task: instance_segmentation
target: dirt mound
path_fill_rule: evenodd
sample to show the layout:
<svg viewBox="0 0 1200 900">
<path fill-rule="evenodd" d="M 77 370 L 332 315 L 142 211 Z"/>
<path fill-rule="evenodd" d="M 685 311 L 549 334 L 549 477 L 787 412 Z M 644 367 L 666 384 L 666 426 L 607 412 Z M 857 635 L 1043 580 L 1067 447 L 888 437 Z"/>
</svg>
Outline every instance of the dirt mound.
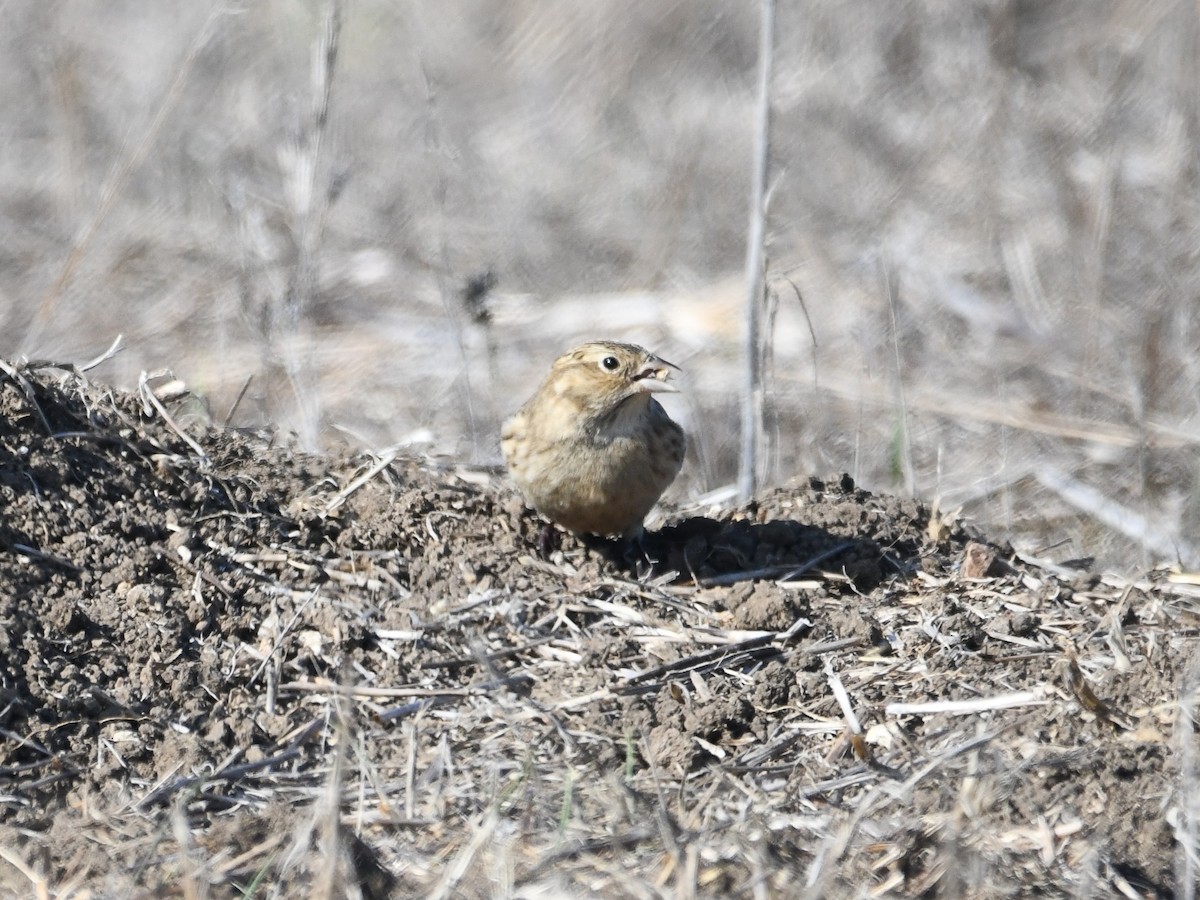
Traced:
<svg viewBox="0 0 1200 900">
<path fill-rule="evenodd" d="M 1130 891 L 1166 897 L 1186 874 L 1197 822 L 1194 657 L 1196 589 L 1162 571 L 1131 582 L 1011 557 L 910 501 L 868 494 L 843 477 L 772 492 L 747 508 L 671 517 L 636 561 L 565 536 L 548 559 L 537 551 L 540 525 L 498 473 L 391 457 L 308 457 L 259 437 L 214 429 L 184 416 L 185 404 L 110 392 L 65 369 L 19 370 L 7 364 L 0 388 L 0 681 L 3 733 L 0 890 L 19 897 L 89 888 L 93 895 L 448 896 L 687 893 L 800 895 L 938 891 L 947 896 Z"/>
</svg>

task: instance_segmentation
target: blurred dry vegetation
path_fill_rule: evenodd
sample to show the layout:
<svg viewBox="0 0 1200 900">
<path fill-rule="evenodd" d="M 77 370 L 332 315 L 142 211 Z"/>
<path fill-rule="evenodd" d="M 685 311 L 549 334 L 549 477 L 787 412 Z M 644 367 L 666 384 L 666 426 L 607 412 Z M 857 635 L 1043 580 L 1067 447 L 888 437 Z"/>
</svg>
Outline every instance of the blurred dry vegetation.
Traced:
<svg viewBox="0 0 1200 900">
<path fill-rule="evenodd" d="M 685 368 L 685 391 L 670 409 L 691 431 L 694 450 L 676 499 L 696 499 L 733 481 L 741 399 L 739 347 L 758 15 L 756 2 L 624 0 L 588 4 L 525 0 L 430 3 L 352 0 L 333 25 L 329 5 L 280 0 L 246 3 L 8 2 L 0 38 L 0 356 L 86 360 L 123 332 L 126 349 L 94 375 L 121 385 L 167 366 L 207 400 L 212 417 L 241 423 L 276 422 L 308 443 L 403 444 L 478 462 L 497 461 L 496 430 L 560 350 L 582 336 L 642 341 Z M 1063 558 L 1092 553 L 1117 566 L 1200 557 L 1200 275 L 1197 259 L 1200 36 L 1197 5 L 1156 0 L 822 0 L 780 3 L 774 80 L 768 248 L 772 316 L 767 481 L 845 470 L 871 489 L 915 493 L 978 520 L 990 533 Z"/>
</svg>

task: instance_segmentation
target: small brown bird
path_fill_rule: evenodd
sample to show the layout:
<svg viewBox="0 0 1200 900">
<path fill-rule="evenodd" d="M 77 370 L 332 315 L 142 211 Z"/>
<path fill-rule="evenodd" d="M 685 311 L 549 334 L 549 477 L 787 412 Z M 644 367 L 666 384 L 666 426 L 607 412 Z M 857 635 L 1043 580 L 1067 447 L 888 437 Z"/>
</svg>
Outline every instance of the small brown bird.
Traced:
<svg viewBox="0 0 1200 900">
<path fill-rule="evenodd" d="M 591 342 L 574 348 L 558 358 L 538 390 L 501 429 L 501 445 L 506 464 L 527 502 L 544 516 L 572 532 L 640 539 L 644 518 L 681 469 L 686 445 L 684 433 L 651 394 L 678 390 L 666 380 L 674 366 L 636 345 L 612 342 Z"/>
</svg>

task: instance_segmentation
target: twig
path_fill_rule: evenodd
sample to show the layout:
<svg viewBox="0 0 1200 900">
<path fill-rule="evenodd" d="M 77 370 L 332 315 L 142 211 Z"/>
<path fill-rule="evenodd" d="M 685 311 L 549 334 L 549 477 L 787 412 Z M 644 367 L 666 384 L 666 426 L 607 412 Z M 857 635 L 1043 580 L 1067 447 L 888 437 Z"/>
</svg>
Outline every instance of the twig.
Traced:
<svg viewBox="0 0 1200 900">
<path fill-rule="evenodd" d="M 405 727 L 405 734 L 407 745 L 405 772 L 405 813 L 407 819 L 412 820 L 415 816 L 415 806 L 417 743 L 417 723 L 415 722 Z"/>
<path fill-rule="evenodd" d="M 889 264 L 885 262 L 880 265 L 888 304 L 890 339 L 893 350 L 895 409 L 898 416 L 899 432 L 896 438 L 896 453 L 904 481 L 905 495 L 912 497 L 915 492 L 915 473 L 910 442 L 908 418 L 908 406 L 905 394 L 904 373 L 900 350 L 900 337 L 896 309 L 899 298 L 899 289 L 896 283 L 896 275 Z"/>
<path fill-rule="evenodd" d="M 81 365 L 69 363 L 62 363 L 50 360 L 40 360 L 30 361 L 24 364 L 23 368 L 27 370 L 34 370 L 50 368 L 70 371 L 82 377 L 83 373 L 98 366 L 114 356 L 120 351 L 124 349 L 121 345 L 123 334 L 118 334 L 114 340 L 104 352 L 90 361 Z"/>
<path fill-rule="evenodd" d="M 251 373 L 246 379 L 236 398 L 230 407 L 222 422 L 222 429 L 227 429 L 241 403 L 253 380 L 255 374 Z"/>
<path fill-rule="evenodd" d="M 294 338 L 300 335 L 306 313 L 319 283 L 318 250 L 325 228 L 327 216 L 338 188 L 331 178 L 325 191 L 318 191 L 318 179 L 321 174 L 332 92 L 339 52 L 342 15 L 341 0 L 329 0 L 325 7 L 324 27 L 313 49 L 311 76 L 313 90 L 311 116 L 291 174 L 291 211 L 298 236 L 296 259 L 284 300 L 285 324 Z M 283 365 L 295 397 L 303 443 L 311 450 L 316 449 L 320 414 L 318 391 L 310 384 L 302 352 L 291 342 L 285 342 L 282 349 Z"/>
<path fill-rule="evenodd" d="M 524 644 L 487 654 L 486 658 L 489 662 L 521 654 L 561 638 L 559 634 L 551 634 Z M 460 656 L 455 658 L 422 662 L 419 666 L 424 669 L 457 668 L 481 664 L 478 656 Z M 382 633 L 377 631 L 377 635 Z"/>
<path fill-rule="evenodd" d="M 167 784 L 161 785 L 136 804 L 138 808 L 145 809 L 164 801 L 174 794 L 207 785 L 218 783 L 230 783 L 256 771 L 273 768 L 298 756 L 301 748 L 325 722 L 324 717 L 317 717 L 310 721 L 288 745 L 284 750 L 277 754 L 258 761 L 223 768 L 210 775 L 181 777 Z"/>
<path fill-rule="evenodd" d="M 445 705 L 455 698 L 433 698 L 431 699 L 413 701 L 400 706 L 387 709 L 374 713 L 373 718 L 380 723 L 385 723 L 405 718 L 436 706 Z M 410 812 L 409 818 L 413 817 Z"/>
<path fill-rule="evenodd" d="M 824 668 L 827 679 L 834 696 L 853 735 L 861 735 L 863 730 L 860 722 L 854 710 L 847 692 L 840 678 L 832 667 L 832 661 L 827 659 Z"/>
<path fill-rule="evenodd" d="M 85 570 L 63 558 L 43 552 L 22 543 L 12 543 L 9 548 L 30 558 L 51 563 L 72 572 L 78 573 Z"/>
<path fill-rule="evenodd" d="M 200 900 L 201 894 L 199 887 L 201 861 L 197 854 L 185 811 L 186 801 L 182 801 L 174 805 L 169 816 L 172 833 L 177 846 L 181 867 L 181 888 L 184 900 Z"/>
<path fill-rule="evenodd" d="M 666 664 L 654 668 L 629 677 L 625 682 L 629 685 L 638 685 L 668 675 L 682 671 L 699 670 L 707 670 L 710 664 L 727 662 L 740 658 L 746 654 L 772 645 L 776 639 L 776 634 L 769 633 L 732 645 L 725 645 Z"/>
<path fill-rule="evenodd" d="M 866 770 L 862 770 L 822 781 L 798 790 L 795 795 L 799 799 L 805 799 L 827 794 L 868 781 L 876 779 L 876 773 Z"/>
<path fill-rule="evenodd" d="M 163 420 L 189 447 L 204 465 L 208 464 L 209 458 L 199 444 L 186 434 L 170 415 L 151 389 L 148 384 L 149 374 L 143 370 L 139 377 L 139 393 L 144 401 L 153 406 Z"/>
<path fill-rule="evenodd" d="M 464 697 L 472 696 L 480 693 L 479 689 L 467 688 L 427 689 L 423 688 L 380 688 L 355 685 L 342 685 L 327 679 L 322 678 L 311 682 L 290 682 L 279 685 L 278 693 L 310 693 L 337 692 L 354 697 L 373 698 L 419 698 Z"/>
<path fill-rule="evenodd" d="M 756 133 L 746 254 L 746 300 L 744 349 L 746 379 L 741 428 L 741 456 L 739 462 L 738 491 L 740 501 L 744 503 L 752 497 L 757 487 L 759 458 L 763 433 L 763 404 L 761 329 L 765 275 L 765 228 L 771 116 L 770 89 L 773 63 L 775 8 L 774 0 L 761 0 L 758 64 Z"/>
<path fill-rule="evenodd" d="M 1039 691 L 1023 691 L 963 701 L 933 701 L 921 703 L 898 703 L 888 704 L 885 708 L 885 714 L 890 716 L 911 715 L 925 715 L 939 713 L 954 715 L 963 715 L 995 710 L 1046 705 L 1050 702 Z"/>
<path fill-rule="evenodd" d="M 77 367 L 79 372 L 86 372 L 98 366 L 114 356 L 122 349 L 123 334 L 119 333 L 107 350 L 92 360 L 82 365 Z"/>
<path fill-rule="evenodd" d="M 818 347 L 818 342 L 815 330 L 803 295 L 798 286 L 789 278 L 783 278 L 791 287 L 795 293 L 807 326 L 813 346 L 813 353 L 812 358 L 814 387 L 819 386 L 819 372 L 816 351 Z"/>
<path fill-rule="evenodd" d="M 618 688 L 617 693 L 636 693 L 640 691 L 634 685 L 642 686 L 663 676 L 684 671 L 710 671 L 735 665 L 747 658 L 756 658 L 767 654 L 757 652 L 769 647 L 772 653 L 780 653 L 799 630 L 794 626 L 783 632 L 767 632 L 733 644 L 727 644 L 633 675 L 626 679 L 626 687 Z M 858 638 L 846 638 L 799 648 L 794 652 L 807 656 L 839 649 L 857 642 Z M 799 624 L 810 624 L 804 619 Z"/>
<path fill-rule="evenodd" d="M 545 870 L 569 859 L 613 849 L 634 847 L 657 836 L 658 831 L 649 827 L 634 828 L 624 833 L 582 840 L 576 840 L 548 854 L 536 863 L 518 880 L 518 884 L 528 883 L 540 875 Z"/>
<path fill-rule="evenodd" d="M 269 666 L 275 656 L 283 646 L 285 641 L 310 605 L 320 594 L 319 587 L 309 592 L 302 603 L 297 606 L 291 618 L 282 629 L 277 630 L 269 650 L 264 655 L 258 666 L 252 674 L 247 683 L 247 687 L 253 687 L 264 670 L 270 672 Z M 269 690 L 268 695 L 269 699 L 268 706 L 273 706 L 270 697 L 273 692 Z M 272 613 L 276 612 L 272 607 Z"/>
<path fill-rule="evenodd" d="M 492 837 L 500 821 L 499 813 L 493 808 L 483 816 L 470 840 L 449 863 L 444 870 L 442 879 L 437 887 L 429 896 L 434 900 L 440 900 L 455 895 L 455 888 L 471 867 L 475 858 L 483 847 Z"/>
<path fill-rule="evenodd" d="M 398 449 L 392 449 L 382 457 L 366 472 L 357 478 L 341 491 L 329 500 L 324 509 L 325 515 L 329 515 L 344 503 L 348 497 L 372 479 L 381 471 L 391 464 L 398 457 Z"/>
<path fill-rule="evenodd" d="M 944 751 L 924 766 L 917 770 L 900 788 L 898 796 L 907 797 L 914 787 L 939 768 L 951 760 L 965 753 L 986 745 L 999 736 L 1017 725 L 1020 721 L 1012 721 L 997 729 L 980 734 Z M 866 803 L 860 808 L 865 809 Z"/>
<path fill-rule="evenodd" d="M 332 764 L 327 777 L 322 799 L 314 808 L 314 828 L 320 836 L 318 842 L 318 853 L 324 858 L 317 867 L 317 876 L 309 896 L 314 900 L 331 900 L 338 896 L 345 896 L 344 892 L 336 890 L 341 878 L 342 832 L 340 795 L 345 777 L 347 747 L 351 741 L 351 729 L 346 721 L 352 713 L 344 698 L 334 693 L 333 704 L 334 719 L 332 723 L 336 739 L 332 752 Z"/>
<path fill-rule="evenodd" d="M 846 541 L 799 565 L 779 565 L 738 572 L 727 573 L 707 579 L 700 583 L 702 587 L 728 586 L 742 581 L 766 578 L 777 578 L 787 580 L 809 571 L 829 559 L 838 555 L 855 546 L 855 541 Z"/>
<path fill-rule="evenodd" d="M 876 800 L 885 793 L 903 798 L 907 797 L 916 785 L 953 758 L 987 744 L 1017 723 L 1012 721 L 1001 728 L 978 735 L 943 752 L 917 771 L 903 784 L 898 786 L 885 782 L 871 790 L 858 804 L 853 813 L 836 836 L 831 836 L 830 843 L 816 857 L 808 872 L 807 883 L 814 883 L 825 863 L 839 859 L 848 846 L 861 821 L 871 814 Z"/>
<path fill-rule="evenodd" d="M 1195 900 L 1197 885 L 1200 880 L 1200 761 L 1197 754 L 1196 713 L 1197 694 L 1200 690 L 1200 660 L 1193 658 L 1185 673 L 1180 686 L 1178 712 L 1175 723 L 1179 773 L 1179 788 L 1177 792 L 1178 816 L 1174 824 L 1175 837 L 1177 844 L 1175 856 L 1175 877 L 1180 900 Z"/>
</svg>

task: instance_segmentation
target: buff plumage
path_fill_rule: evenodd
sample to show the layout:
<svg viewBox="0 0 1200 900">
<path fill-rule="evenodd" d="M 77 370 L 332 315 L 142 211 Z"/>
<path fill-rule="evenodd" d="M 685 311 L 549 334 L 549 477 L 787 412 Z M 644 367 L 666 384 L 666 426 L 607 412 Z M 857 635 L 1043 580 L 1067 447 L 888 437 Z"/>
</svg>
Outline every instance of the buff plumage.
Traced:
<svg viewBox="0 0 1200 900">
<path fill-rule="evenodd" d="M 671 419 L 652 394 L 678 390 L 667 381 L 674 366 L 635 345 L 612 342 L 594 342 L 578 346 L 559 357 L 537 391 L 502 428 L 501 447 L 508 469 L 528 503 L 542 515 L 572 532 L 635 538 L 641 534 L 644 518 L 681 469 L 686 446 L 683 429 Z"/>
</svg>

